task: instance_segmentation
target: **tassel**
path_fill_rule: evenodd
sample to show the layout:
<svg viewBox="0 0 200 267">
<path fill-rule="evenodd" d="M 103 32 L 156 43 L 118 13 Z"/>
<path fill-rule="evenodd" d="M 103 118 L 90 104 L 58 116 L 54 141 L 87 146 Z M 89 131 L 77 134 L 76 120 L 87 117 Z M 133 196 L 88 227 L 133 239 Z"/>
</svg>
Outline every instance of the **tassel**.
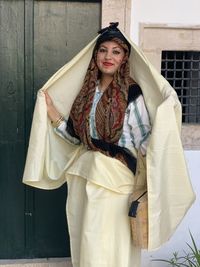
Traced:
<svg viewBox="0 0 200 267">
<path fill-rule="evenodd" d="M 146 191 L 141 195 L 136 199 L 136 200 L 131 203 L 131 207 L 130 207 L 128 215 L 130 217 L 135 217 L 136 218 L 137 213 L 137 209 L 140 202 L 138 200 L 148 192 Z"/>
<path fill-rule="evenodd" d="M 134 200 L 136 201 L 133 201 L 129 210 L 128 216 L 131 217 L 136 217 L 138 205 L 139 205 L 139 201 L 138 200 Z"/>
</svg>

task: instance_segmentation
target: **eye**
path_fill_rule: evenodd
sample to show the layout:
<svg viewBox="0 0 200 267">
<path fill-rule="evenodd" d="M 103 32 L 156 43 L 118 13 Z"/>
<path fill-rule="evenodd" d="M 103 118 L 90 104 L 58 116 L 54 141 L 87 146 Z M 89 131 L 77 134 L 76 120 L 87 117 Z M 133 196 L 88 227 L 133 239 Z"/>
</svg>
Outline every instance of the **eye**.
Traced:
<svg viewBox="0 0 200 267">
<path fill-rule="evenodd" d="M 113 54 L 116 55 L 122 54 L 121 53 L 121 51 L 117 50 L 113 50 Z"/>
<path fill-rule="evenodd" d="M 100 47 L 98 51 L 98 52 L 103 53 L 104 53 L 108 50 L 104 49 L 106 48 Z"/>
</svg>

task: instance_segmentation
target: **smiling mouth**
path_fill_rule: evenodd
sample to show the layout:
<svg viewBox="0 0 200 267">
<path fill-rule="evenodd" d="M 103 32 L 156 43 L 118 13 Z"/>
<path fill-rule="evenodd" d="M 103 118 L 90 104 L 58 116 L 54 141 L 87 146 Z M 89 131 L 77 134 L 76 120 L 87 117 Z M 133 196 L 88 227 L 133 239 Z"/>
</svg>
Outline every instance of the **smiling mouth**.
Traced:
<svg viewBox="0 0 200 267">
<path fill-rule="evenodd" d="M 103 62 L 103 65 L 109 67 L 113 66 L 113 64 L 108 62 Z"/>
</svg>

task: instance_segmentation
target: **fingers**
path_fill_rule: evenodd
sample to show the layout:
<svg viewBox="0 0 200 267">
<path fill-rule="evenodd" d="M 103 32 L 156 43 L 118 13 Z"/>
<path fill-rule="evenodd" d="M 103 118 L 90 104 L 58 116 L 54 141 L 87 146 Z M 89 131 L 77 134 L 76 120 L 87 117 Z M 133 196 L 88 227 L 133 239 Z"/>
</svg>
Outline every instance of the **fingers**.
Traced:
<svg viewBox="0 0 200 267">
<path fill-rule="evenodd" d="M 46 103 L 48 106 L 53 105 L 53 102 L 47 91 L 48 90 L 44 91 Z"/>
<path fill-rule="evenodd" d="M 47 112 L 48 116 L 50 119 L 50 120 L 55 122 L 56 121 L 60 118 L 61 115 L 60 114 L 57 109 L 56 109 L 50 96 L 47 91 L 47 90 L 42 92 L 44 92 L 47 108 Z"/>
</svg>

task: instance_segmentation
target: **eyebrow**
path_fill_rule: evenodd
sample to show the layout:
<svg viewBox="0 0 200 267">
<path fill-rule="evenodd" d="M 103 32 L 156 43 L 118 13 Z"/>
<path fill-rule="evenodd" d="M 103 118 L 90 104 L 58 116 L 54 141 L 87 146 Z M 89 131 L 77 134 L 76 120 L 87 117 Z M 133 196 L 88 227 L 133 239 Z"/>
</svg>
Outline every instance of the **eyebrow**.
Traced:
<svg viewBox="0 0 200 267">
<path fill-rule="evenodd" d="M 115 46 L 117 47 L 113 47 L 113 49 L 120 48 L 118 49 L 123 49 L 119 46 Z M 107 49 L 107 47 L 103 45 L 100 45 L 99 49 L 100 48 L 102 47 Z"/>
</svg>

